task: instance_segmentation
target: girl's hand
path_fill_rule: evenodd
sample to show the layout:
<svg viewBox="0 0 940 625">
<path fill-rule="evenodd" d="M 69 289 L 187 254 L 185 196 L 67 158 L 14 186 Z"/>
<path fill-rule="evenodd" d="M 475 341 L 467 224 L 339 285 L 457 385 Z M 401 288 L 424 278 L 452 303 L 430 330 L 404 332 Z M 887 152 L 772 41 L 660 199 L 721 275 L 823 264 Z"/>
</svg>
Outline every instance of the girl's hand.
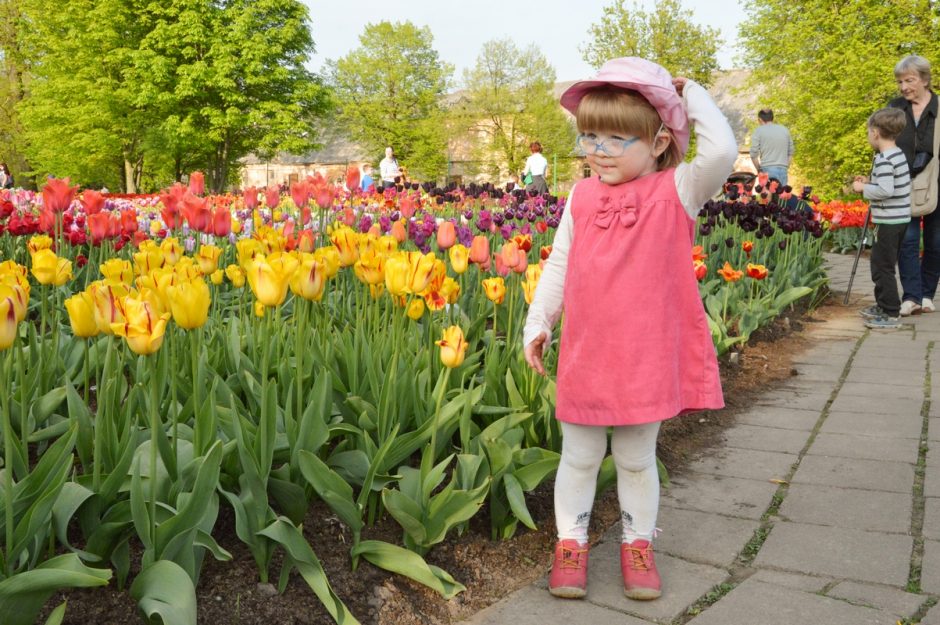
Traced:
<svg viewBox="0 0 940 625">
<path fill-rule="evenodd" d="M 688 81 L 688 79 L 684 77 L 677 77 L 672 78 L 672 83 L 680 97 L 683 95 L 683 90 Z"/>
<path fill-rule="evenodd" d="M 543 332 L 524 347 L 524 354 L 527 364 L 534 370 L 541 375 L 545 375 L 545 372 L 542 360 L 544 345 L 548 338 L 547 334 Z"/>
</svg>

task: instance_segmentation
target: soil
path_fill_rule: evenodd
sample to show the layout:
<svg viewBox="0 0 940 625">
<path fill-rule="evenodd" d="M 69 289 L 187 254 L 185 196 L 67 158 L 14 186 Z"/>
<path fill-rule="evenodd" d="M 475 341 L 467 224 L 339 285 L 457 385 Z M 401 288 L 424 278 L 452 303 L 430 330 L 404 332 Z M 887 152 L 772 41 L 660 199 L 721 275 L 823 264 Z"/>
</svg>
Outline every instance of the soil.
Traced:
<svg viewBox="0 0 940 625">
<path fill-rule="evenodd" d="M 305 520 L 305 534 L 321 562 L 332 587 L 363 625 L 440 625 L 458 622 L 544 575 L 549 568 L 554 534 L 552 484 L 550 480 L 525 498 L 539 531 L 522 528 L 512 540 L 491 541 L 486 509 L 476 516 L 464 536 L 452 536 L 429 552 L 427 561 L 444 569 L 468 589 L 448 602 L 426 587 L 362 562 L 354 573 L 351 569 L 349 555 L 350 535 L 331 511 L 321 504 L 313 504 Z M 810 345 L 802 329 L 848 312 L 831 299 L 811 313 L 779 318 L 774 324 L 759 331 L 734 359 L 724 359 L 721 367 L 726 409 L 690 414 L 665 423 L 659 439 L 659 455 L 671 473 L 680 472 L 687 462 L 719 442 L 723 431 L 760 394 L 779 385 L 795 374 L 792 359 Z M 233 517 L 223 505 L 216 533 L 219 543 L 234 555 L 231 562 L 216 562 L 208 557 L 197 588 L 199 623 L 210 625 L 332 625 L 332 620 L 302 578 L 294 571 L 283 595 L 271 584 L 259 584 L 255 562 L 235 536 Z M 67 598 L 66 625 L 137 625 L 142 622 L 128 593 L 112 585 L 107 588 L 64 592 L 49 602 L 45 613 Z M 609 489 L 598 497 L 592 518 L 591 537 L 593 542 L 619 519 L 615 489 Z M 401 530 L 388 518 L 363 532 L 363 538 L 400 543 Z M 276 585 L 281 562 L 277 559 L 271 569 L 271 579 Z"/>
</svg>

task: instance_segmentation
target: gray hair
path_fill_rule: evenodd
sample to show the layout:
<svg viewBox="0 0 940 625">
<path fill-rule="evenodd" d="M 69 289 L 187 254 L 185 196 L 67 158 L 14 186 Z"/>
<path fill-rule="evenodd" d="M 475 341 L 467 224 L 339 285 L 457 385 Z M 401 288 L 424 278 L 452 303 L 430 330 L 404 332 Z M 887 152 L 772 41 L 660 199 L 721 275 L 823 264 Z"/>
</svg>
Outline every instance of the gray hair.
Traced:
<svg viewBox="0 0 940 625">
<path fill-rule="evenodd" d="M 895 66 L 894 71 L 895 79 L 905 74 L 915 73 L 923 80 L 929 84 L 931 79 L 931 69 L 930 62 L 922 56 L 916 55 L 909 55 L 900 60 Z"/>
</svg>

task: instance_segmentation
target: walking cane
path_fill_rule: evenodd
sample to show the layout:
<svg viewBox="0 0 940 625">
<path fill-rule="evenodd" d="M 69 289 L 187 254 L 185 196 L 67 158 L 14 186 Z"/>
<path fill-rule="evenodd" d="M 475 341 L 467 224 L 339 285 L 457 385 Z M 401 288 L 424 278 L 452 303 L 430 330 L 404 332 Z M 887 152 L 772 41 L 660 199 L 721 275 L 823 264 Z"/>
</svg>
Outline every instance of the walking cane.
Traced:
<svg viewBox="0 0 940 625">
<path fill-rule="evenodd" d="M 871 211 L 869 207 L 866 217 L 864 225 L 862 229 L 859 241 L 858 248 L 853 265 L 843 303 L 843 305 L 848 305 L 850 295 L 852 286 L 857 269 L 858 264 L 863 250 L 868 231 L 871 215 Z"/>
</svg>

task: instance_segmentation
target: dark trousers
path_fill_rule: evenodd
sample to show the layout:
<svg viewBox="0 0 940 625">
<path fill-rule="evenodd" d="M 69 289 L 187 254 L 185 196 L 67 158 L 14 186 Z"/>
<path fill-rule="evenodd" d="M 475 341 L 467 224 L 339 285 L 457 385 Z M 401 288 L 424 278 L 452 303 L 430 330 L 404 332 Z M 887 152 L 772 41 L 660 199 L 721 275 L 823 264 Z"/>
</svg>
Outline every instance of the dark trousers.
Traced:
<svg viewBox="0 0 940 625">
<path fill-rule="evenodd" d="M 899 260 L 899 270 L 903 292 L 902 298 L 920 304 L 923 298 L 934 299 L 940 278 L 940 210 L 924 216 L 912 218 L 903 243 Z M 923 255 L 921 255 L 921 239 L 923 235 Z"/>
<path fill-rule="evenodd" d="M 897 317 L 900 312 L 900 305 L 895 268 L 898 262 L 901 246 L 908 228 L 907 222 L 900 224 L 876 224 L 875 242 L 871 252 L 870 265 L 876 303 L 886 314 L 892 317 Z"/>
</svg>

